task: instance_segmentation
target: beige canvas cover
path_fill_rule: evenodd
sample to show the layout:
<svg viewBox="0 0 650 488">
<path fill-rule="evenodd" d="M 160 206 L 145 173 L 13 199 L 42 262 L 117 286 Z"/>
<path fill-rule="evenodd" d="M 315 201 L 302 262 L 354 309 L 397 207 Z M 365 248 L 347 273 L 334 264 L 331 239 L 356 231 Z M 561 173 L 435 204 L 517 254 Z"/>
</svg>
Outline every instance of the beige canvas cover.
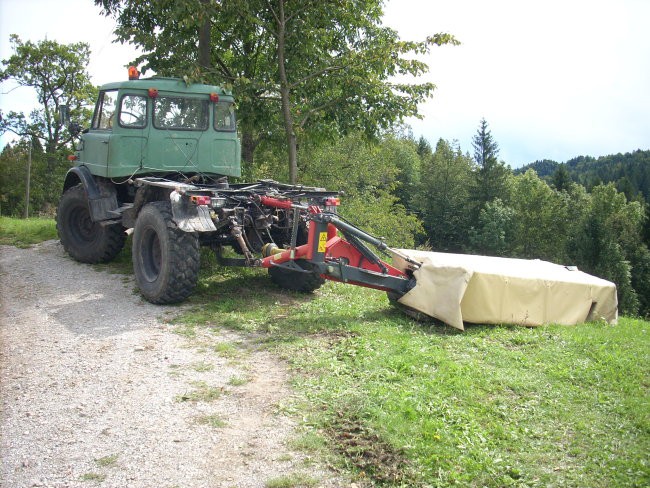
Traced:
<svg viewBox="0 0 650 488">
<path fill-rule="evenodd" d="M 398 301 L 402 304 L 436 318 L 463 331 L 463 322 L 490 324 L 505 323 L 533 326 L 551 323 L 572 325 L 586 321 L 603 319 L 611 324 L 617 323 L 617 297 L 615 284 L 580 271 L 573 267 L 563 266 L 544 261 L 432 252 L 400 249 L 399 252 L 422 264 L 421 268 L 415 271 L 416 286 Z M 395 253 L 394 265 L 403 270 L 408 268 L 407 262 Z"/>
</svg>

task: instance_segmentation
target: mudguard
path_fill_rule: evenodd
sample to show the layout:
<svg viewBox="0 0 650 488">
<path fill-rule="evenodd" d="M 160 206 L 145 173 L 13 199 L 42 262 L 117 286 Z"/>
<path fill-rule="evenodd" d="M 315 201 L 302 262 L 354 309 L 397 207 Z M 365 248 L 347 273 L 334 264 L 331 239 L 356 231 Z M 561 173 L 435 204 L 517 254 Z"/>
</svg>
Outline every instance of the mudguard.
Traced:
<svg viewBox="0 0 650 488">
<path fill-rule="evenodd" d="M 86 192 L 88 198 L 90 215 L 93 221 L 98 222 L 113 220 L 120 216 L 113 212 L 118 209 L 117 193 L 115 189 L 112 185 L 99 183 L 85 165 L 72 167 L 67 173 L 64 184 L 64 192 L 81 182 Z"/>
</svg>

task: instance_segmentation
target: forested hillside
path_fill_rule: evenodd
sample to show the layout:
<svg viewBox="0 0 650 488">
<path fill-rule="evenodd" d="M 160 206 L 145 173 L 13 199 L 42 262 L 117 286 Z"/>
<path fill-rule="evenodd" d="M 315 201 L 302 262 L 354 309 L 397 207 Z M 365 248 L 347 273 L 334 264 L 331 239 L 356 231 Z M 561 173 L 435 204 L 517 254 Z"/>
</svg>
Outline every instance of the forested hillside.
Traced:
<svg viewBox="0 0 650 488">
<path fill-rule="evenodd" d="M 650 150 L 639 150 L 629 153 L 604 156 L 596 158 L 588 156 L 580 156 L 569 160 L 564 163 L 560 163 L 550 160 L 537 161 L 516 170 L 514 174 L 523 174 L 529 169 L 535 170 L 538 175 L 551 183 L 554 177 L 558 177 L 559 172 L 566 170 L 571 181 L 579 183 L 589 189 L 601 183 L 614 183 L 618 191 L 624 192 L 629 199 L 633 199 L 640 193 L 646 201 L 650 201 Z"/>
</svg>

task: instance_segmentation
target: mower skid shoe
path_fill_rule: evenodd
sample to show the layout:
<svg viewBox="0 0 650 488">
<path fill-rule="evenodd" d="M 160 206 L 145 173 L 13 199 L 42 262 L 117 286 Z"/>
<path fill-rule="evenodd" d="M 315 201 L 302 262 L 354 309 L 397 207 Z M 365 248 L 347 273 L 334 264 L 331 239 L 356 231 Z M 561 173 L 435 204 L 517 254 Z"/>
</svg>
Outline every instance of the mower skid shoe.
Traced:
<svg viewBox="0 0 650 488">
<path fill-rule="evenodd" d="M 271 267 L 284 269 L 290 271 L 304 273 L 313 273 L 313 271 L 303 269 L 303 268 L 296 264 L 295 265 L 295 261 L 286 261 L 288 262 L 278 264 L 274 263 L 271 263 Z"/>
</svg>

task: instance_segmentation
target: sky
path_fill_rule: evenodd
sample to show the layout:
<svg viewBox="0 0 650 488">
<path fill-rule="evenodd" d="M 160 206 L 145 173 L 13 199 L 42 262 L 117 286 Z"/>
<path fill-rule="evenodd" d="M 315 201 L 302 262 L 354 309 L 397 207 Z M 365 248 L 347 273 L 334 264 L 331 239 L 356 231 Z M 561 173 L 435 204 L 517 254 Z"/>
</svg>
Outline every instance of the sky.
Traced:
<svg viewBox="0 0 650 488">
<path fill-rule="evenodd" d="M 432 53 L 419 57 L 430 65 L 430 72 L 421 80 L 434 82 L 437 87 L 433 97 L 421 106 L 422 119 L 408 119 L 416 138 L 423 136 L 434 146 L 438 139 L 457 140 L 463 151 L 472 151 L 471 141 L 481 119 L 485 118 L 500 149 L 500 158 L 514 168 L 541 159 L 551 159 L 562 162 L 579 155 L 599 156 L 650 148 L 650 32 L 647 27 L 650 16 L 650 0 L 388 0 L 385 6 L 384 23 L 397 30 L 403 40 L 419 40 L 438 32 L 450 32 L 461 42 L 460 46 L 433 47 Z M 89 42 L 92 53 L 88 68 L 93 82 L 99 84 L 126 78 L 125 65 L 137 55 L 133 47 L 112 43 L 114 20 L 101 16 L 91 0 L 0 0 L 0 60 L 10 56 L 9 34 L 16 33 L 24 40 L 38 41 L 46 37 L 61 43 Z M 6 82 L 0 89 L 0 106 L 2 110 L 28 111 L 37 101 L 27 88 L 12 89 Z"/>
</svg>

